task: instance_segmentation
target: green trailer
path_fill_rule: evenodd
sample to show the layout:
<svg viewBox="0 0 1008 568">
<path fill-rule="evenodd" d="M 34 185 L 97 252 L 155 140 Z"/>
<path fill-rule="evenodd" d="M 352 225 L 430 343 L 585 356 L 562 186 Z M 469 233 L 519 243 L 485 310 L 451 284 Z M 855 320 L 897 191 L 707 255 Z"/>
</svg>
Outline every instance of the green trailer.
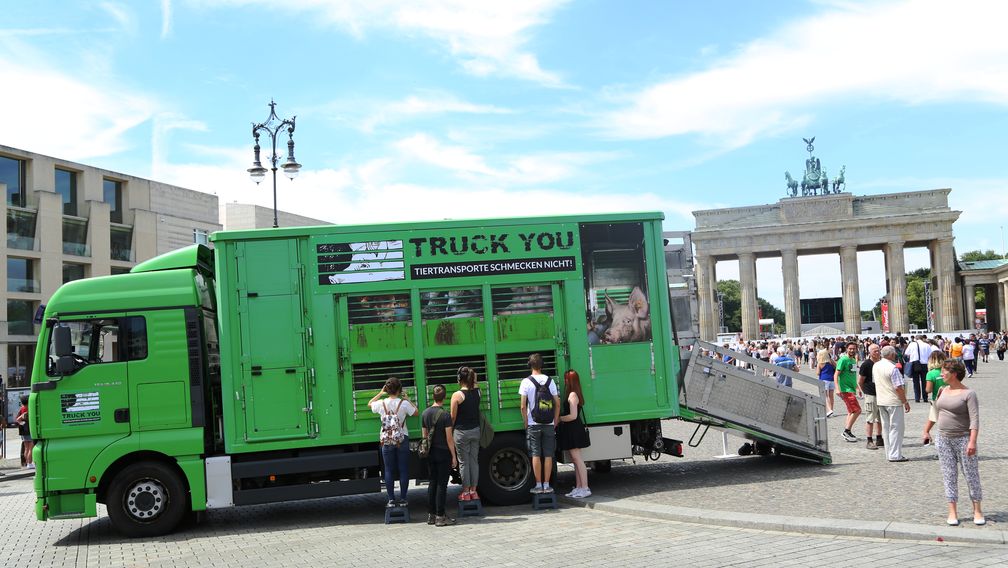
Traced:
<svg viewBox="0 0 1008 568">
<path fill-rule="evenodd" d="M 47 303 L 36 356 L 30 404 L 35 447 L 37 516 L 40 520 L 96 516 L 98 502 L 106 505 L 113 525 L 127 535 L 146 536 L 170 532 L 185 515 L 214 508 L 381 491 L 378 419 L 366 405 L 390 375 L 401 379 L 409 398 L 427 407 L 435 384 L 456 390 L 456 370 L 463 365 L 477 370 L 484 412 L 497 431 L 491 446 L 481 451 L 480 493 L 486 501 L 507 505 L 527 501 L 533 480 L 526 453 L 517 392 L 529 353 L 541 353 L 551 377 L 572 369 L 581 375 L 593 440 L 591 460 L 600 462 L 660 451 L 681 456 L 681 443 L 661 437 L 660 420 L 679 417 L 683 371 L 673 326 L 660 213 L 645 213 L 273 229 L 215 233 L 212 250 L 198 244 L 139 264 L 128 274 L 68 282 Z M 407 422 L 415 444 L 421 431 L 417 417 Z M 423 479 L 421 463 L 415 458 L 410 476 Z"/>
</svg>

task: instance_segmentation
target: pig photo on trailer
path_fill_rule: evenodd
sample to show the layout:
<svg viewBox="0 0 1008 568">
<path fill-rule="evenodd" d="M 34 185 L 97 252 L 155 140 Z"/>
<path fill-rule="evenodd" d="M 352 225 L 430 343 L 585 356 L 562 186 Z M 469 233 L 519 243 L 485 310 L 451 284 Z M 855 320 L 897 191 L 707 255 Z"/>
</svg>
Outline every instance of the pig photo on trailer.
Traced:
<svg viewBox="0 0 1008 568">
<path fill-rule="evenodd" d="M 608 288 L 602 291 L 604 302 L 604 313 L 588 323 L 588 336 L 589 344 L 614 344 L 647 341 L 651 340 L 650 306 L 647 297 L 640 287 L 634 286 L 625 303 L 610 297 Z M 595 307 L 594 312 L 598 312 L 599 308 Z"/>
</svg>

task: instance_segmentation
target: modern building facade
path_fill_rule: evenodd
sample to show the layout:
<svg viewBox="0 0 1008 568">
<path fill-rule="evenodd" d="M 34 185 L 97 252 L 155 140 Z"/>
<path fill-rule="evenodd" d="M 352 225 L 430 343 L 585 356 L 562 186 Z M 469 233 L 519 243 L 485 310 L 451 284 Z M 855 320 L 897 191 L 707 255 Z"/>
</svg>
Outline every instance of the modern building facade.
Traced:
<svg viewBox="0 0 1008 568">
<path fill-rule="evenodd" d="M 243 230 L 265 228 L 271 228 L 273 224 L 273 209 L 257 205 L 231 202 L 225 204 L 222 213 L 222 217 L 225 230 Z M 333 223 L 278 210 L 277 215 L 279 227 L 309 226 L 328 225 Z"/>
<path fill-rule="evenodd" d="M 161 254 L 196 242 L 205 243 L 212 232 L 220 229 L 217 196 L 167 184 L 0 145 L 0 190 L 6 194 L 0 211 L 7 220 L 7 239 L 0 268 L 7 285 L 1 288 L 0 337 L 5 346 L 0 352 L 0 368 L 6 371 L 3 380 L 8 387 L 23 387 L 29 384 L 38 326 L 33 321 L 36 312 L 62 283 L 82 278 L 125 273 L 137 263 Z"/>
</svg>

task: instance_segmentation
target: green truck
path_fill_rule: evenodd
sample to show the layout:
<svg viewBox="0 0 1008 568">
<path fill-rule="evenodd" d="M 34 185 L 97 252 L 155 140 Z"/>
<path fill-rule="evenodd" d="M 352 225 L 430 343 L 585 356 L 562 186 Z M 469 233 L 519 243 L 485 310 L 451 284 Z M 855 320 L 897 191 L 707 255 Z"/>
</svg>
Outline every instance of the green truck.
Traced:
<svg viewBox="0 0 1008 568">
<path fill-rule="evenodd" d="M 690 373 L 685 370 L 675 331 L 691 324 L 673 325 L 675 295 L 666 266 L 669 250 L 660 213 L 644 213 L 229 231 L 213 234 L 214 250 L 198 244 L 142 262 L 127 274 L 74 281 L 61 287 L 47 304 L 35 357 L 31 401 L 38 520 L 96 517 L 98 503 L 105 504 L 112 524 L 125 535 L 148 536 L 170 533 L 185 516 L 216 508 L 381 491 L 378 417 L 366 405 L 390 375 L 401 379 L 409 398 L 427 407 L 435 384 L 456 390 L 456 370 L 463 365 L 477 370 L 484 411 L 497 433 L 481 454 L 480 495 L 497 505 L 527 502 L 533 481 L 520 418 L 518 389 L 529 353 L 541 353 L 553 378 L 572 368 L 581 375 L 593 443 L 585 457 L 604 470 L 612 459 L 682 453 L 682 442 L 662 437 L 661 419 L 686 418 L 705 428 L 725 428 L 825 463 L 830 459 L 821 427 L 822 401 L 751 373 L 741 377 L 709 352 L 694 349 Z M 749 381 L 749 393 L 783 393 L 783 415 L 746 417 L 734 400 L 740 381 Z M 695 397 L 702 407 L 687 405 L 690 382 L 704 385 Z M 407 422 L 415 445 L 421 432 L 417 417 Z M 420 459 L 413 460 L 411 477 L 422 480 Z M 727 381 L 736 387 L 719 398 L 717 385 Z M 752 412 L 766 413 L 766 403 L 756 403 Z"/>
</svg>

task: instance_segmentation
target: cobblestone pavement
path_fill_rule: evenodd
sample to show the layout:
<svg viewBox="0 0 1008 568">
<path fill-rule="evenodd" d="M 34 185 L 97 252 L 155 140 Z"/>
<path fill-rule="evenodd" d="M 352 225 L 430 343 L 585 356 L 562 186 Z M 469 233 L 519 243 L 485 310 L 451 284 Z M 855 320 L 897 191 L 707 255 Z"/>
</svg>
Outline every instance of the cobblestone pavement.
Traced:
<svg viewBox="0 0 1008 568">
<path fill-rule="evenodd" d="M 0 483 L 0 534 L 6 535 L 0 546 L 0 566 L 69 566 L 110 568 L 124 566 L 385 566 L 458 564 L 471 567 L 634 565 L 666 566 L 677 558 L 694 566 L 804 566 L 857 561 L 874 566 L 898 566 L 912 562 L 932 565 L 951 564 L 970 566 L 1002 565 L 1008 561 L 1008 548 L 1002 545 L 973 545 L 804 535 L 706 526 L 564 507 L 557 511 L 535 512 L 528 507 L 488 508 L 484 519 L 463 519 L 455 528 L 428 527 L 419 514 L 424 508 L 424 492 L 416 489 L 411 495 L 414 522 L 404 525 L 383 525 L 382 500 L 379 496 L 340 498 L 232 509 L 210 513 L 202 525 L 190 526 L 169 537 L 147 540 L 126 540 L 112 531 L 102 508 L 99 519 L 40 522 L 34 521 L 30 479 Z"/>
<path fill-rule="evenodd" d="M 726 511 L 843 519 L 893 521 L 944 526 L 946 507 L 940 470 L 933 446 L 923 446 L 919 438 L 927 417 L 927 404 L 913 404 L 911 391 L 911 411 L 907 416 L 904 453 L 911 461 L 903 463 L 887 463 L 884 452 L 865 449 L 863 416 L 852 429 L 860 441 L 850 444 L 841 437 L 846 411 L 838 397 L 836 407 L 838 415 L 829 419 L 832 465 L 822 466 L 787 458 L 763 457 L 717 459 L 723 452 L 721 434 L 712 429 L 698 448 L 684 447 L 685 459 L 664 456 L 657 461 L 633 465 L 615 464 L 610 474 L 589 474 L 589 483 L 595 496 L 640 500 L 677 506 Z M 1008 446 L 1005 442 L 1008 426 L 1008 362 L 994 358 L 965 383 L 977 391 L 980 402 L 981 424 L 978 445 L 987 527 L 976 527 L 971 523 L 962 523 L 960 530 L 1000 530 L 1008 527 Z M 662 432 L 666 436 L 687 441 L 696 425 L 677 421 L 665 421 Z M 960 476 L 960 519 L 971 520 L 971 507 L 964 479 Z M 728 451 L 734 453 L 744 440 L 729 435 Z M 560 485 L 573 480 L 571 472 L 560 472 Z"/>
</svg>

